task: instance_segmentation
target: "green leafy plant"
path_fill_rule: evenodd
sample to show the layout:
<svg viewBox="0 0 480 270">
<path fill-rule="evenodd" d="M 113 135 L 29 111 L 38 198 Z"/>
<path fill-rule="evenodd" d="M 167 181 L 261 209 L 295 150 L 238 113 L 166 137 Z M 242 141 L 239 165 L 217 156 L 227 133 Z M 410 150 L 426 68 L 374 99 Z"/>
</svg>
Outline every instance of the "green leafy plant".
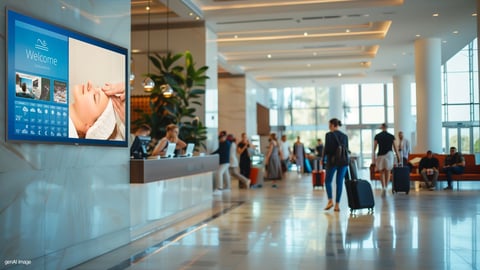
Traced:
<svg viewBox="0 0 480 270">
<path fill-rule="evenodd" d="M 207 130 L 196 114 L 196 110 L 195 106 L 202 106 L 200 99 L 205 93 L 206 80 L 210 78 L 205 74 L 209 67 L 203 66 L 197 69 L 191 53 L 188 51 L 173 55 L 170 52 L 163 56 L 157 53 L 148 58 L 159 72 L 158 74 L 145 74 L 155 81 L 155 86 L 150 94 L 149 103 L 151 113 L 144 112 L 143 110 L 135 110 L 141 114 L 140 118 L 133 122 L 134 127 L 143 124 L 149 124 L 152 128 L 151 136 L 157 140 L 164 136 L 166 126 L 173 123 L 179 126 L 179 137 L 187 143 L 195 143 L 196 149 L 201 146 L 206 147 L 204 142 L 207 138 Z M 165 96 L 164 93 L 167 83 L 173 90 L 173 95 L 169 97 Z M 177 62 L 184 57 L 184 65 L 178 65 Z"/>
</svg>

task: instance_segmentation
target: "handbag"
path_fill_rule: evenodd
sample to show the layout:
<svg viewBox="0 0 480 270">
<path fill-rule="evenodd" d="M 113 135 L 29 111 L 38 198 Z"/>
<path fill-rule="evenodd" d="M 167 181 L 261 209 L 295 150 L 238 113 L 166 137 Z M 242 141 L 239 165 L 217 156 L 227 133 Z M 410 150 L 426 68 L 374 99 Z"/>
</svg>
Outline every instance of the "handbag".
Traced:
<svg viewBox="0 0 480 270">
<path fill-rule="evenodd" d="M 341 144 L 338 138 L 334 132 L 332 132 L 336 140 L 338 145 L 334 155 L 331 157 L 332 161 L 332 165 L 337 166 L 344 166 L 348 165 L 349 161 L 349 152 L 346 146 L 346 145 Z"/>
</svg>

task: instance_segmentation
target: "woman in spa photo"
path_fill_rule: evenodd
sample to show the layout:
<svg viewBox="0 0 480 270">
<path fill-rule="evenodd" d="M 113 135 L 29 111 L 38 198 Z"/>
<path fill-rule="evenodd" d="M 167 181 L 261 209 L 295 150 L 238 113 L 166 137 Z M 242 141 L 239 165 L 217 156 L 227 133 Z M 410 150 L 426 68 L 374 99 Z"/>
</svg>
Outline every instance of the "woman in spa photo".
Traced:
<svg viewBox="0 0 480 270">
<path fill-rule="evenodd" d="M 70 98 L 72 101 L 69 106 L 69 137 L 74 138 L 121 140 L 125 140 L 125 95 L 124 84 L 111 84 L 107 83 L 102 87 L 95 87 L 90 81 L 85 84 L 74 85 L 70 93 Z"/>
</svg>

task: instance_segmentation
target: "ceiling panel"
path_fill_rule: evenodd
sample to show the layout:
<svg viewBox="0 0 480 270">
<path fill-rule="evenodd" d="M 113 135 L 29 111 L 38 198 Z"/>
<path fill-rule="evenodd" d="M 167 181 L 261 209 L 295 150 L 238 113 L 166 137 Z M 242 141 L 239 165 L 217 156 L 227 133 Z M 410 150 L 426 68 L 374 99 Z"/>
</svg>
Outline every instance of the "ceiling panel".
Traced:
<svg viewBox="0 0 480 270">
<path fill-rule="evenodd" d="M 393 76 L 407 74 L 414 75 L 414 43 L 417 38 L 437 38 L 442 41 L 442 61 L 446 60 L 463 47 L 476 36 L 476 17 L 471 15 L 476 11 L 476 0 L 413 0 L 409 1 L 397 0 L 299 0 L 293 1 L 271 0 L 177 0 L 170 8 L 172 13 L 176 13 L 172 22 L 195 20 L 192 16 L 187 14 L 187 10 L 194 10 L 217 35 L 220 70 L 234 74 L 246 74 L 259 81 L 266 87 L 279 87 L 323 82 L 328 83 L 372 81 L 391 81 Z M 132 4 L 132 13 L 137 14 L 132 24 L 142 24 L 141 7 L 146 1 L 134 0 Z M 156 12 L 162 13 L 166 0 L 155 0 L 158 5 Z M 440 16 L 431 16 L 436 12 Z"/>
</svg>

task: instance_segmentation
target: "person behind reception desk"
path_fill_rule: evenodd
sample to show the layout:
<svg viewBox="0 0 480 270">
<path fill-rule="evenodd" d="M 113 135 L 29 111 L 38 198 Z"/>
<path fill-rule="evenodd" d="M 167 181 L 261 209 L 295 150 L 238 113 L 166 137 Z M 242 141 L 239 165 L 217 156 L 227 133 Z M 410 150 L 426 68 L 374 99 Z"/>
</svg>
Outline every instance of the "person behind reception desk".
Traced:
<svg viewBox="0 0 480 270">
<path fill-rule="evenodd" d="M 186 143 L 179 138 L 178 137 L 179 130 L 178 128 L 175 124 L 171 124 L 166 127 L 166 136 L 161 139 L 160 140 L 152 152 L 152 156 L 156 156 L 160 155 L 161 156 L 165 155 L 165 153 L 169 143 L 175 143 L 176 145 L 175 150 L 176 148 L 175 155 L 179 155 L 178 151 L 185 148 L 186 147 Z"/>
<path fill-rule="evenodd" d="M 133 142 L 130 148 L 130 157 L 133 158 L 138 159 L 145 158 L 147 155 L 146 147 L 147 148 L 145 144 L 147 144 L 147 139 L 149 142 L 150 138 L 151 128 L 149 125 L 143 124 L 138 127 L 138 128 L 133 135 L 131 139 L 132 143 Z M 145 143 L 142 146 L 142 141 Z"/>
</svg>

